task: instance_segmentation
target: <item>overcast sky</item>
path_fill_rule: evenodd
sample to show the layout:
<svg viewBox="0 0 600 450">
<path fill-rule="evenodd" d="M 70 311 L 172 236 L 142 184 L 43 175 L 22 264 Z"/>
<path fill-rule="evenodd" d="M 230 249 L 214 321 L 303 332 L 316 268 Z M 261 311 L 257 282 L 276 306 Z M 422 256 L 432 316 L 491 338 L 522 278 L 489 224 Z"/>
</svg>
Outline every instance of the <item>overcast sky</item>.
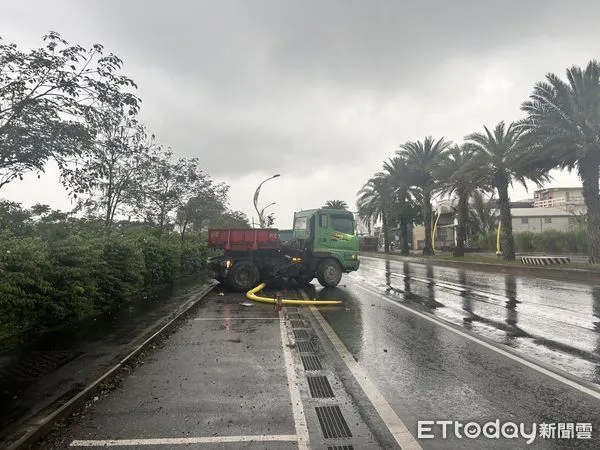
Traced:
<svg viewBox="0 0 600 450">
<path fill-rule="evenodd" d="M 600 3 L 590 1 L 514 0 L 476 2 L 461 0 L 451 1 L 345 0 L 145 1 L 117 0 L 77 1 L 55 0 L 50 2 L 24 0 L 0 3 L 0 36 L 25 48 L 39 47 L 42 34 L 54 29 L 70 42 L 88 46 L 99 41 L 125 61 L 124 72 L 137 82 L 143 103 L 141 117 L 164 145 L 172 147 L 176 155 L 199 158 L 208 174 L 231 185 L 230 206 L 253 216 L 252 196 L 260 181 L 277 172 L 282 176 L 265 184 L 259 198 L 263 206 L 273 201 L 277 227 L 289 228 L 294 209 L 318 207 L 331 198 L 345 200 L 354 210 L 357 190 L 404 142 L 431 135 L 459 142 L 469 132 L 521 117 L 520 104 L 548 71 L 564 77 L 565 67 L 598 58 Z M 0 196 L 29 205 L 40 201 L 62 209 L 70 206 L 53 166 L 41 180 L 29 176 L 22 182 L 16 181 L 0 191 Z M 576 175 L 556 174 L 554 185 L 581 185 Z M 521 188 L 511 192 L 514 200 L 529 196 Z"/>
</svg>

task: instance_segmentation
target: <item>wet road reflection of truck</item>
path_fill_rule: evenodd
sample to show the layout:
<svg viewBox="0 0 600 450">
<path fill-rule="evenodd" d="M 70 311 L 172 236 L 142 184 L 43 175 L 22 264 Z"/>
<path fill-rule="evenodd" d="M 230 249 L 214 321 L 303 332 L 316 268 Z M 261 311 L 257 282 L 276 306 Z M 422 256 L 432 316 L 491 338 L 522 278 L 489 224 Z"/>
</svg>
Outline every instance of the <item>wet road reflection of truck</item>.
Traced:
<svg viewBox="0 0 600 450">
<path fill-rule="evenodd" d="M 212 277 L 225 284 L 234 291 L 248 291 L 262 281 L 270 283 L 280 279 L 291 279 L 302 285 L 308 284 L 316 277 L 323 287 L 334 287 L 338 285 L 343 274 L 358 270 L 360 264 L 359 253 L 359 243 L 353 214 L 345 210 L 323 209 L 311 209 L 294 213 L 294 230 L 262 229 L 210 229 L 208 243 L 209 248 L 222 250 L 225 254 L 210 259 L 208 265 Z"/>
</svg>

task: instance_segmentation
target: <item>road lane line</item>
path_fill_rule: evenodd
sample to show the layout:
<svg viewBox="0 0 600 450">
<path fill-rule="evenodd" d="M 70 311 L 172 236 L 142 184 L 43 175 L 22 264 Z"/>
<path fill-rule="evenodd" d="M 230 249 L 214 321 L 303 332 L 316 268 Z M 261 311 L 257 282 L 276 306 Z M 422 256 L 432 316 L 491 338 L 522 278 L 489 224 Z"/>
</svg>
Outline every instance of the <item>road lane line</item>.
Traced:
<svg viewBox="0 0 600 450">
<path fill-rule="evenodd" d="M 386 297 L 378 292 L 374 292 L 356 283 L 355 286 L 392 304 L 442 327 L 493 351 L 552 378 L 594 398 L 600 401 L 600 392 L 594 390 L 582 385 L 529 361 L 486 342 L 453 327 L 439 320 L 422 313 Z"/>
<path fill-rule="evenodd" d="M 360 365 L 356 361 L 316 307 L 308 306 L 311 312 L 322 328 L 336 350 L 372 404 L 402 450 L 421 450 L 422 448 L 377 388 Z M 304 291 L 300 290 L 302 296 L 306 299 L 309 299 Z"/>
<path fill-rule="evenodd" d="M 290 349 L 291 344 L 284 319 L 283 311 L 279 310 L 280 326 L 286 372 L 293 413 L 298 445 L 299 450 L 309 450 L 309 434 L 303 406 L 299 389 L 298 384 L 299 383 L 294 362 L 293 356 Z"/>
<path fill-rule="evenodd" d="M 104 440 L 75 440 L 71 442 L 70 447 L 96 447 L 119 446 L 165 445 L 181 445 L 198 444 L 217 443 L 256 442 L 298 442 L 298 437 L 294 435 L 256 435 L 254 436 L 221 436 L 203 437 L 181 438 L 163 438 L 141 439 L 126 439 Z"/>
<path fill-rule="evenodd" d="M 208 321 L 229 320 L 275 320 L 280 321 L 284 320 L 279 317 L 222 317 L 218 318 L 195 318 L 192 320 L 197 321 Z"/>
</svg>

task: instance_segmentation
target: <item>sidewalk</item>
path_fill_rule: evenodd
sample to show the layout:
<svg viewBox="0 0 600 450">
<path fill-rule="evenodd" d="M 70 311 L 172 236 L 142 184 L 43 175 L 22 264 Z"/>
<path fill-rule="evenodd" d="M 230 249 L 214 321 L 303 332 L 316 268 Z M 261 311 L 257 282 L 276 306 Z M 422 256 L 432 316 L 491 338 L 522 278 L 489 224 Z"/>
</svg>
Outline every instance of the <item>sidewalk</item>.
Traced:
<svg viewBox="0 0 600 450">
<path fill-rule="evenodd" d="M 5 448 L 8 439 L 13 440 L 15 433 L 19 434 L 30 424 L 33 429 L 38 416 L 45 416 L 67 402 L 91 383 L 113 367 L 172 318 L 189 307 L 211 290 L 215 283 L 202 277 L 183 282 L 160 292 L 150 298 L 129 303 L 119 310 L 85 321 L 75 328 L 50 333 L 20 349 L 0 355 L 0 447 Z"/>
</svg>

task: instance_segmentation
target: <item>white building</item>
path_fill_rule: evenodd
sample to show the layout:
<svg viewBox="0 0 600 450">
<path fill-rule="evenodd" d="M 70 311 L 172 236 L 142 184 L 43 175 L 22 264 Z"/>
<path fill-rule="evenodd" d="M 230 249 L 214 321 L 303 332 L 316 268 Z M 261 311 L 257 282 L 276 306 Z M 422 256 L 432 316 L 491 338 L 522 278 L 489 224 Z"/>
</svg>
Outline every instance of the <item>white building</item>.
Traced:
<svg viewBox="0 0 600 450">
<path fill-rule="evenodd" d="M 538 233 L 550 230 L 554 230 L 563 232 L 568 231 L 571 227 L 577 223 L 577 214 L 582 214 L 585 210 L 581 208 L 576 208 L 571 211 L 567 211 L 566 209 L 557 207 L 536 207 L 532 208 L 511 208 L 513 233 L 529 232 Z"/>
<path fill-rule="evenodd" d="M 582 187 L 557 187 L 555 188 L 551 188 L 541 189 L 534 192 L 534 208 L 559 208 L 568 210 L 577 209 L 584 204 Z"/>
</svg>

